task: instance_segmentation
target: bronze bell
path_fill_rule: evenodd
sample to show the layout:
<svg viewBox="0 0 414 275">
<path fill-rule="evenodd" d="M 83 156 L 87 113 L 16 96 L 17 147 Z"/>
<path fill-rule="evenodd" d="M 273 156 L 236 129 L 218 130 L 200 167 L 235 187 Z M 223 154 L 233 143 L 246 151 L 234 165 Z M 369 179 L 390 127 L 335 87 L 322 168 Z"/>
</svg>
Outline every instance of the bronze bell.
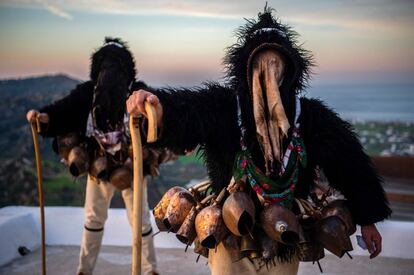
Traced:
<svg viewBox="0 0 414 275">
<path fill-rule="evenodd" d="M 243 257 L 247 257 L 252 260 L 252 259 L 259 258 L 260 256 L 258 243 L 249 235 L 245 235 L 241 237 L 240 244 L 240 251 L 243 256 Z"/>
<path fill-rule="evenodd" d="M 109 176 L 108 163 L 107 158 L 104 156 L 99 156 L 93 160 L 91 166 L 89 170 L 90 174 L 94 177 L 103 180 L 107 180 Z"/>
<path fill-rule="evenodd" d="M 89 156 L 85 148 L 84 148 L 80 146 L 74 146 L 76 147 L 72 148 L 68 156 L 68 165 L 70 173 L 75 177 L 81 176 L 87 172 L 89 167 Z"/>
<path fill-rule="evenodd" d="M 266 233 L 271 239 L 290 245 L 296 244 L 299 240 L 299 223 L 297 218 L 293 212 L 286 208 L 277 204 L 273 204 L 265 207 L 261 214 L 261 221 L 262 227 Z"/>
<path fill-rule="evenodd" d="M 330 203 L 325 207 L 323 208 L 322 213 L 322 218 L 332 216 L 338 216 L 344 223 L 347 229 L 348 235 L 353 235 L 356 231 L 356 226 L 354 222 L 353 221 L 352 216 L 347 206 L 346 205 L 346 200 L 335 200 Z"/>
<path fill-rule="evenodd" d="M 350 239 L 345 225 L 343 221 L 337 216 L 332 216 L 321 219 L 317 222 L 316 227 L 316 238 L 323 246 L 325 248 L 340 258 L 347 252 L 353 250 L 352 244 Z"/>
<path fill-rule="evenodd" d="M 252 200 L 247 193 L 240 191 L 236 191 L 229 196 L 225 201 L 223 205 L 223 219 L 225 224 L 230 231 L 235 235 L 240 236 L 248 234 L 252 232 L 255 221 L 255 208 L 254 204 Z"/>
<path fill-rule="evenodd" d="M 121 166 L 113 171 L 110 176 L 109 178 L 109 182 L 113 185 L 119 190 L 123 190 L 131 187 L 133 179 L 133 175 L 131 170 L 125 166 Z"/>
<path fill-rule="evenodd" d="M 214 196 L 215 195 L 209 195 L 200 202 L 197 206 L 193 206 L 181 226 L 177 232 L 176 236 L 178 240 L 187 245 L 191 245 L 191 244 L 197 236 L 195 226 L 195 220 L 198 213 L 206 203 L 210 201 Z"/>
<path fill-rule="evenodd" d="M 322 244 L 317 241 L 314 233 L 313 230 L 307 230 L 305 231 L 301 226 L 300 228 L 300 240 L 298 244 L 298 248 L 297 252 L 299 261 L 306 262 L 316 262 L 323 258 L 325 256 L 324 251 Z"/>
<path fill-rule="evenodd" d="M 224 196 L 226 190 L 223 188 L 219 195 L 212 205 L 207 207 L 200 211 L 196 217 L 195 224 L 197 235 L 201 242 L 202 246 L 212 249 L 216 247 L 224 238 L 227 233 L 227 229 L 224 223 L 222 216 L 222 209 L 219 203 Z"/>
<path fill-rule="evenodd" d="M 174 194 L 180 191 L 185 191 L 186 189 L 182 187 L 178 186 L 177 186 L 170 188 L 163 196 L 157 205 L 153 208 L 153 213 L 155 220 L 157 226 L 160 231 L 166 231 L 170 229 L 166 227 L 163 222 L 169 204 L 171 199 Z"/>
<path fill-rule="evenodd" d="M 174 194 L 171 199 L 164 217 L 163 222 L 166 228 L 175 233 L 178 231 L 187 216 L 192 208 L 196 205 L 196 201 L 190 192 L 186 190 L 180 191 Z"/>
<path fill-rule="evenodd" d="M 76 133 L 69 133 L 69 134 L 62 136 L 58 136 L 56 139 L 57 151 L 60 157 L 66 160 L 67 160 L 71 149 L 76 146 L 80 144 L 80 139 L 78 134 Z"/>
</svg>

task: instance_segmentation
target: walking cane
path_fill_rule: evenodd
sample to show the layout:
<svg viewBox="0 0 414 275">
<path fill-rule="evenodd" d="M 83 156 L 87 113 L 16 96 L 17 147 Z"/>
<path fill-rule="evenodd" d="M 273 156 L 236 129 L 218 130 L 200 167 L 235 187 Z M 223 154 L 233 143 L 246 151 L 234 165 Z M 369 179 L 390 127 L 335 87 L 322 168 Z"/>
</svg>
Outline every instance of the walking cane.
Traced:
<svg viewBox="0 0 414 275">
<path fill-rule="evenodd" d="M 42 263 L 42 275 L 46 275 L 46 255 L 45 250 L 46 252 L 45 243 L 45 227 L 44 206 L 43 179 L 42 174 L 42 170 L 40 152 L 39 144 L 38 139 L 38 135 L 40 132 L 40 122 L 37 118 L 36 121 L 31 123 L 31 129 L 34 145 L 35 155 L 37 170 L 38 182 L 39 204 L 40 208 L 41 228 L 41 235 L 42 243 L 41 241 Z"/>
<path fill-rule="evenodd" d="M 142 147 L 139 125 L 134 123 L 134 119 L 131 115 L 130 118 L 129 124 L 131 135 L 131 140 L 133 151 L 133 227 L 132 260 L 132 275 L 141 275 L 141 262 L 142 240 L 142 211 L 143 179 L 143 170 Z M 148 118 L 148 126 L 147 141 L 148 143 L 155 142 L 157 138 L 157 118 L 155 108 L 149 103 L 145 101 L 145 108 Z"/>
</svg>

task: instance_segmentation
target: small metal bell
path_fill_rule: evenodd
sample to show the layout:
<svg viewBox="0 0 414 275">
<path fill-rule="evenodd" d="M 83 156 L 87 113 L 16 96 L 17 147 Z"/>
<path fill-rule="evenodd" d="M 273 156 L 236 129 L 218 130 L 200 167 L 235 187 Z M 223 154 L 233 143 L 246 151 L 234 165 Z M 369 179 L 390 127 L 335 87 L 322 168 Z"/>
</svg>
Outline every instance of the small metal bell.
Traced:
<svg viewBox="0 0 414 275">
<path fill-rule="evenodd" d="M 75 177 L 77 177 L 87 173 L 89 166 L 89 156 L 87 152 L 83 147 L 79 146 L 75 146 L 75 147 L 71 149 L 69 154 L 68 157 L 68 165 L 70 173 Z"/>
<path fill-rule="evenodd" d="M 259 248 L 257 241 L 253 240 L 251 236 L 249 235 L 245 235 L 241 237 L 240 246 L 240 250 L 241 254 L 245 257 L 247 257 L 252 260 L 253 259 L 258 258 L 260 257 Z"/>
</svg>

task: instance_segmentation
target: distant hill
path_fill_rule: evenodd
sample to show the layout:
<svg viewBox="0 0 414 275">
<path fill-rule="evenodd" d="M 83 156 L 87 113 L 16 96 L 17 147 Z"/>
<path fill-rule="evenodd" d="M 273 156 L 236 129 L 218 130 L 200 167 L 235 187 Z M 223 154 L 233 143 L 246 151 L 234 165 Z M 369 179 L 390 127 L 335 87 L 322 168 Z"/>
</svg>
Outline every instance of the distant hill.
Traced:
<svg viewBox="0 0 414 275">
<path fill-rule="evenodd" d="M 68 91 L 77 85 L 80 81 L 63 74 L 59 74 L 55 75 L 50 75 L 35 77 L 16 79 L 12 79 L 0 80 L 0 98 L 8 97 L 23 96 L 37 96 L 41 95 L 50 96 L 54 94 L 60 94 Z"/>
</svg>

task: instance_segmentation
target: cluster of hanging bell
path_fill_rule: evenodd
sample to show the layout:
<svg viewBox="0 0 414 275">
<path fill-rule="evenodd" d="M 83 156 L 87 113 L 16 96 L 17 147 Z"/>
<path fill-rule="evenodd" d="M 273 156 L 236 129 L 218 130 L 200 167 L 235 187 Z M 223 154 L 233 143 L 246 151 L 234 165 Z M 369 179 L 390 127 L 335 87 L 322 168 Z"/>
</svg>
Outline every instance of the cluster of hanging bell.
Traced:
<svg viewBox="0 0 414 275">
<path fill-rule="evenodd" d="M 105 153 L 100 150 L 92 152 L 88 149 L 88 143 L 76 133 L 70 133 L 63 136 L 58 136 L 56 140 L 56 149 L 64 164 L 68 167 L 70 174 L 76 178 L 87 173 L 91 176 L 99 180 L 108 181 L 116 187 L 121 190 L 131 187 L 132 177 L 132 168 L 131 163 L 117 163 Z M 127 155 L 128 151 L 124 153 Z"/>
<path fill-rule="evenodd" d="M 187 189 L 177 186 L 168 190 L 153 210 L 156 223 L 160 231 L 174 232 L 179 241 L 188 246 L 194 243 L 196 253 L 208 257 L 208 249 L 215 249 L 221 241 L 230 254 L 234 263 L 247 256 L 251 260 L 256 259 L 264 261 L 266 264 L 274 260 L 277 255 L 278 246 L 282 244 L 295 247 L 297 255 L 300 261 L 309 262 L 317 262 L 325 256 L 324 247 L 336 256 L 341 257 L 353 249 L 349 236 L 355 232 L 356 228 L 349 211 L 345 204 L 345 200 L 336 200 L 326 204 L 321 208 L 310 207 L 304 200 L 295 200 L 301 210 L 301 214 L 296 215 L 289 209 L 277 204 L 264 205 L 260 213 L 256 213 L 256 207 L 249 194 L 239 189 L 225 188 L 217 195 L 208 195 L 206 191 L 210 185 L 207 181 Z M 222 202 L 227 193 L 227 198 Z"/>
</svg>

